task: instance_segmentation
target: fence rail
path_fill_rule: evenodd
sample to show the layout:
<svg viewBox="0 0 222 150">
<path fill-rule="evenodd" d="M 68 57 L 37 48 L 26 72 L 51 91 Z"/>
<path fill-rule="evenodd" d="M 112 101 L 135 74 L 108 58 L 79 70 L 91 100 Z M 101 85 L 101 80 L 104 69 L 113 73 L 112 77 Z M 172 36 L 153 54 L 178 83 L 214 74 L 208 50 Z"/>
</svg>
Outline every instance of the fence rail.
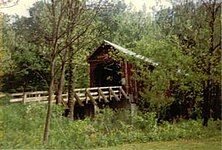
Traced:
<svg viewBox="0 0 222 150">
<path fill-rule="evenodd" d="M 116 99 L 114 100 L 119 101 L 123 98 L 125 99 L 129 99 L 128 95 L 126 93 L 123 89 L 122 86 L 112 86 L 108 87 L 99 87 L 85 88 L 75 89 L 74 92 L 74 100 L 78 102 L 81 105 L 83 105 L 84 100 L 87 104 L 89 100 L 90 101 L 94 104 L 98 101 L 102 101 L 107 102 L 112 99 Z M 24 103 L 33 102 L 40 102 L 47 103 L 48 97 L 48 92 L 46 91 L 35 91 L 37 92 L 33 92 L 15 93 L 11 94 L 12 98 L 10 100 L 11 103 L 15 103 L 20 102 Z M 66 102 L 68 101 L 68 93 L 63 93 L 62 96 L 63 101 Z M 55 97 L 55 95 L 53 95 L 53 102 L 56 102 Z"/>
</svg>

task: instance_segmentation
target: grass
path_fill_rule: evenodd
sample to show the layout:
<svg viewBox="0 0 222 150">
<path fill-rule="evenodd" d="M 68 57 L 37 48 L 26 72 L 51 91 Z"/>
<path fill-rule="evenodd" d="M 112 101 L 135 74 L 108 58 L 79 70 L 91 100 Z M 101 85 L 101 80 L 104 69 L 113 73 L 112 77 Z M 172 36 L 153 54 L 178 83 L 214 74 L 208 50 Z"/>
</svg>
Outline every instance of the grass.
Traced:
<svg viewBox="0 0 222 150">
<path fill-rule="evenodd" d="M 128 144 L 117 146 L 110 147 L 106 148 L 101 148 L 98 150 L 221 150 L 222 148 L 222 141 L 221 136 L 215 136 L 217 137 L 212 137 L 208 139 L 199 139 L 193 140 L 195 139 L 189 140 L 180 140 L 174 141 L 176 140 L 170 141 L 166 141 L 152 142 L 142 143 Z"/>
</svg>

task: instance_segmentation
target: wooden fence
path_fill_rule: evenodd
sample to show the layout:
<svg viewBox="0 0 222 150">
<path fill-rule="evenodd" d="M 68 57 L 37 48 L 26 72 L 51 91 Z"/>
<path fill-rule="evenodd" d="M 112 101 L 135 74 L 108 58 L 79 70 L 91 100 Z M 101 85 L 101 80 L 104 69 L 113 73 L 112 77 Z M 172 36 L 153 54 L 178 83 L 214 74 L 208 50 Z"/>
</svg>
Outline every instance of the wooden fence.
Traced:
<svg viewBox="0 0 222 150">
<path fill-rule="evenodd" d="M 94 105 L 96 102 L 97 101 L 103 101 L 107 102 L 112 99 L 116 99 L 114 100 L 119 101 L 123 98 L 125 99 L 129 99 L 128 95 L 125 92 L 121 86 L 113 86 L 109 87 L 97 87 L 87 88 L 75 89 L 74 91 L 74 95 L 75 101 L 76 101 L 81 105 L 83 105 L 84 100 L 87 104 L 88 101 L 91 101 Z M 11 103 L 22 102 L 20 103 L 35 102 L 40 102 L 47 103 L 48 99 L 48 92 L 46 91 L 35 91 L 37 92 L 33 92 L 15 93 L 11 94 L 12 98 L 10 100 Z M 68 98 L 68 93 L 65 93 L 61 95 L 64 102 L 67 102 Z M 55 102 L 55 95 L 53 95 L 53 102 Z"/>
</svg>

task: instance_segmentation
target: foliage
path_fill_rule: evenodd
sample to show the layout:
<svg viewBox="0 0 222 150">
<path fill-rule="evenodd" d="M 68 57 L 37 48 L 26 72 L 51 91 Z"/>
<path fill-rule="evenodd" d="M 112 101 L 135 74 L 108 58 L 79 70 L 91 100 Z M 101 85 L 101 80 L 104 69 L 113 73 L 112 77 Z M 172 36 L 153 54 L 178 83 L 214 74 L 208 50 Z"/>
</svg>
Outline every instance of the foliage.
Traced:
<svg viewBox="0 0 222 150">
<path fill-rule="evenodd" d="M 129 111 L 125 110 L 115 112 L 109 109 L 105 109 L 93 119 L 86 118 L 85 120 L 81 120 L 71 121 L 61 115 L 64 109 L 63 106 L 53 105 L 53 113 L 50 140 L 47 145 L 42 145 L 42 134 L 46 109 L 46 105 L 37 103 L 23 105 L 19 104 L 1 105 L 3 111 L 1 111 L 1 121 L 2 125 L 1 131 L 3 131 L 3 137 L 0 143 L 0 147 L 4 149 L 10 148 L 25 149 L 53 148 L 60 149 L 68 148 L 77 149 L 100 147 L 105 147 L 113 145 L 117 145 L 127 143 L 138 142 L 157 141 L 181 139 L 185 139 L 208 138 L 220 135 L 221 129 L 221 121 L 210 121 L 209 127 L 203 128 L 200 121 L 184 120 L 180 121 L 179 123 L 173 124 L 166 122 L 160 125 L 157 125 L 157 121 L 155 113 L 139 114 L 131 116 Z"/>
<path fill-rule="evenodd" d="M 147 63 L 147 64 L 141 61 L 134 60 L 134 61 L 140 69 L 135 69 L 135 79 L 139 81 L 140 86 L 144 88 L 140 91 L 140 95 L 142 96 L 143 102 L 140 104 L 144 106 L 146 102 L 149 105 L 147 109 L 154 111 L 159 112 L 164 109 L 165 109 L 175 100 L 171 92 L 172 88 L 172 81 L 178 84 L 178 90 L 183 88 L 188 81 L 186 81 L 186 77 L 190 71 L 189 67 L 190 60 L 189 56 L 185 56 L 180 52 L 180 48 L 178 44 L 178 39 L 175 37 L 163 37 L 161 33 L 157 29 L 153 31 L 149 28 L 148 28 L 151 34 L 144 36 L 141 40 L 137 42 L 136 48 L 139 53 L 157 63 L 158 65 L 151 67 L 152 64 Z"/>
<path fill-rule="evenodd" d="M 30 42 L 33 36 L 31 31 L 32 31 L 33 20 L 31 18 L 27 18 L 23 17 L 24 18 L 12 17 L 4 16 L 4 25 L 3 32 L 4 34 L 3 38 L 4 42 L 3 43 L 5 55 L 2 60 L 4 64 L 2 68 L 4 72 L 3 81 L 4 85 L 2 90 L 10 92 L 21 91 L 26 90 L 24 91 L 37 90 L 43 90 L 46 88 L 48 80 L 48 62 L 42 53 L 40 53 L 41 49 L 40 46 L 37 46 Z M 11 19 L 14 19 L 15 22 L 12 25 Z"/>
<path fill-rule="evenodd" d="M 150 64 L 144 65 L 144 62 L 136 60 L 133 61 L 139 66 L 139 71 L 135 70 L 135 78 L 142 82 L 141 87 L 145 87 L 141 94 L 143 101 L 142 106 L 149 107 L 145 109 L 156 111 L 158 113 L 166 114 L 168 109 L 172 109 L 172 102 L 175 106 L 176 102 L 178 107 L 187 107 L 181 112 L 176 112 L 175 110 L 173 115 L 182 115 L 187 118 L 192 114 L 191 109 L 202 109 L 202 115 L 206 118 L 210 118 L 210 110 L 212 110 L 215 118 L 220 118 L 220 114 L 218 106 L 220 105 L 220 90 L 217 90 L 221 87 L 220 78 L 220 68 L 221 64 L 220 60 L 221 52 L 219 46 L 221 42 L 220 41 L 219 21 L 221 9 L 217 1 L 210 1 L 209 3 L 204 1 L 198 1 L 198 3 L 193 1 L 185 1 L 181 0 L 174 3 L 172 8 L 162 9 L 155 14 L 155 19 L 152 26 L 148 26 L 147 29 L 149 33 L 144 35 L 140 40 L 136 42 L 136 47 L 135 49 L 138 53 L 151 59 L 159 65 L 150 68 Z M 206 16 L 211 16 L 210 19 Z"/>
<path fill-rule="evenodd" d="M 104 40 L 104 39 L 110 41 L 127 48 L 134 48 L 136 45 L 136 41 L 140 40 L 143 36 L 149 33 L 148 29 L 147 31 L 147 26 L 149 26 L 151 22 L 151 18 L 149 14 L 147 14 L 143 11 L 142 10 L 137 12 L 132 10 L 132 5 L 128 5 L 123 1 L 119 0 L 115 0 L 110 3 L 109 4 L 106 9 L 102 10 L 97 19 L 100 26 L 99 32 L 100 31 L 102 31 L 103 35 L 100 35 L 99 39 Z"/>
<path fill-rule="evenodd" d="M 221 4 L 218 0 L 212 1 L 196 1 L 190 0 L 186 1 L 180 0 L 182 1 L 172 1 L 175 3 L 172 3 L 173 7 L 168 9 L 164 9 L 156 13 L 155 22 L 160 29 L 164 36 L 176 36 L 179 42 L 180 50 L 182 54 L 190 57 L 189 61 L 191 62 L 189 66 L 190 67 L 189 76 L 186 77 L 189 82 L 182 91 L 191 91 L 192 88 L 195 92 L 190 94 L 189 97 L 193 97 L 193 101 L 197 101 L 197 98 L 202 101 L 202 112 L 204 120 L 203 125 L 207 126 L 207 120 L 211 117 L 210 110 L 216 113 L 215 118 L 221 118 L 221 114 L 218 110 L 217 105 L 215 108 L 215 103 L 219 106 L 220 92 L 216 89 L 221 87 L 221 60 L 220 62 L 221 55 L 221 51 L 220 44 L 221 46 L 220 24 Z"/>
</svg>

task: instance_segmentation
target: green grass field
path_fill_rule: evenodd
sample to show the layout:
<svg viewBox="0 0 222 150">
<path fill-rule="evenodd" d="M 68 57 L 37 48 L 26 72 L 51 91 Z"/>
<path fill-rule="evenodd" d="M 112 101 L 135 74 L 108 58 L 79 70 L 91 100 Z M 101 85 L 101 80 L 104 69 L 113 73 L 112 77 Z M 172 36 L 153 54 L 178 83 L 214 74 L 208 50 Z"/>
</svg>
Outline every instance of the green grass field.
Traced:
<svg viewBox="0 0 222 150">
<path fill-rule="evenodd" d="M 155 142 L 141 143 L 127 144 L 119 146 L 104 148 L 100 148 L 100 150 L 222 150 L 222 140 L 221 136 L 216 136 L 218 137 L 214 137 L 207 139 L 190 140 L 166 141 Z"/>
</svg>

